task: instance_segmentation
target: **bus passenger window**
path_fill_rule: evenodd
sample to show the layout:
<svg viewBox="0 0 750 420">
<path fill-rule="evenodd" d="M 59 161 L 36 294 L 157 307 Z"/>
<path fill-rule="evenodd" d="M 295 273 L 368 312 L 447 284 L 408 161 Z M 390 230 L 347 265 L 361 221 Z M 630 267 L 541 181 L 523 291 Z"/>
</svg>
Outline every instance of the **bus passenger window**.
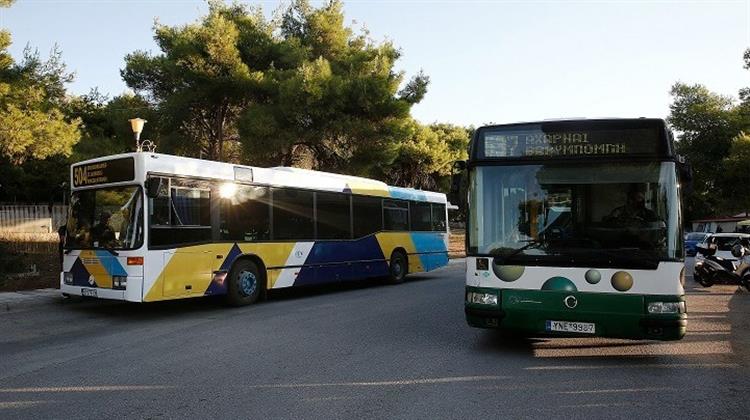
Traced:
<svg viewBox="0 0 750 420">
<path fill-rule="evenodd" d="M 396 231 L 409 231 L 409 208 L 407 202 L 392 200 L 384 200 L 383 203 L 384 227 L 385 230 Z"/>
<path fill-rule="evenodd" d="M 446 232 L 446 209 L 445 205 L 441 204 L 436 204 L 432 203 L 432 230 L 437 231 Z"/>
<path fill-rule="evenodd" d="M 210 205 L 210 191 L 184 188 L 172 188 L 172 225 L 177 226 L 210 226 L 210 217 L 209 213 Z"/>
<path fill-rule="evenodd" d="M 354 195 L 352 197 L 353 217 L 354 237 L 359 238 L 381 231 L 383 227 L 383 218 L 382 199 L 377 197 L 358 196 Z"/>
<path fill-rule="evenodd" d="M 211 228 L 210 205 L 211 184 L 204 181 L 180 179 L 163 179 L 158 196 L 152 200 L 149 211 L 150 217 L 150 227 L 149 246 L 170 246 L 208 242 L 211 238 Z"/>
<path fill-rule="evenodd" d="M 432 230 L 431 219 L 431 207 L 430 203 L 422 202 L 411 202 L 411 230 L 418 231 L 428 231 Z"/>
<path fill-rule="evenodd" d="M 170 211 L 169 180 L 166 178 L 161 178 L 161 180 L 157 197 L 152 199 L 151 214 L 151 225 L 170 225 Z"/>
<path fill-rule="evenodd" d="M 273 213 L 273 239 L 288 239 L 293 240 L 306 239 L 310 240 L 314 239 L 313 201 L 313 192 L 289 189 L 273 188 L 272 191 Z"/>
<path fill-rule="evenodd" d="M 270 239 L 270 193 L 268 188 L 243 185 L 239 185 L 233 196 L 222 200 L 220 215 L 221 225 L 220 235 L 222 240 L 249 241 L 266 240 Z"/>
<path fill-rule="evenodd" d="M 350 224 L 351 220 L 350 197 L 348 194 L 334 193 L 324 193 L 318 192 L 316 195 L 317 239 L 351 239 Z"/>
</svg>

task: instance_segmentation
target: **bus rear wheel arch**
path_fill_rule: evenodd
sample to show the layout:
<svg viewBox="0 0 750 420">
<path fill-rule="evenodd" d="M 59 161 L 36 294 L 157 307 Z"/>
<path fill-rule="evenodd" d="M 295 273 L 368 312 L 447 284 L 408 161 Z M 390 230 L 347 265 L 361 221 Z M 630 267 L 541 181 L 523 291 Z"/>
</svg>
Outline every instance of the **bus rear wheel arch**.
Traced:
<svg viewBox="0 0 750 420">
<path fill-rule="evenodd" d="M 226 302 L 232 306 L 242 306 L 254 303 L 262 299 L 265 294 L 265 285 L 266 281 L 265 268 L 261 261 L 251 257 L 237 259 L 234 263 L 227 277 L 227 289 Z"/>
<path fill-rule="evenodd" d="M 392 253 L 390 259 L 388 273 L 388 280 L 390 284 L 398 284 L 403 282 L 408 272 L 408 257 L 405 251 L 401 248 L 397 248 Z"/>
</svg>

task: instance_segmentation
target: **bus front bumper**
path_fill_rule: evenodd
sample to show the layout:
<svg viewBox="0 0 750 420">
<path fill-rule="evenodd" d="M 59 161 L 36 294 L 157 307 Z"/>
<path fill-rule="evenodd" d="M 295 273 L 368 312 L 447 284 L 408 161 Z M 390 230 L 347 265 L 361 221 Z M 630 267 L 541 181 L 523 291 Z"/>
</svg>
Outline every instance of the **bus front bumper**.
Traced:
<svg viewBox="0 0 750 420">
<path fill-rule="evenodd" d="M 143 277 L 127 276 L 127 287 L 120 289 L 101 287 L 83 286 L 79 284 L 69 284 L 65 282 L 64 273 L 60 273 L 60 291 L 62 295 L 89 297 L 102 299 L 117 300 L 135 302 L 141 302 L 141 292 Z"/>
<path fill-rule="evenodd" d="M 595 336 L 617 338 L 667 340 L 679 340 L 685 335 L 687 324 L 687 315 L 683 313 L 661 314 L 649 314 L 646 309 L 649 302 L 684 302 L 684 296 L 665 296 L 530 290 L 520 290 L 466 287 L 467 296 L 471 293 L 497 294 L 497 305 L 472 303 L 465 300 L 465 313 L 467 322 L 471 327 L 509 330 L 532 336 L 587 337 Z M 549 321 L 562 321 L 594 324 L 594 334 L 549 331 Z M 578 304 L 573 308 L 565 306 L 565 299 L 573 295 Z"/>
</svg>

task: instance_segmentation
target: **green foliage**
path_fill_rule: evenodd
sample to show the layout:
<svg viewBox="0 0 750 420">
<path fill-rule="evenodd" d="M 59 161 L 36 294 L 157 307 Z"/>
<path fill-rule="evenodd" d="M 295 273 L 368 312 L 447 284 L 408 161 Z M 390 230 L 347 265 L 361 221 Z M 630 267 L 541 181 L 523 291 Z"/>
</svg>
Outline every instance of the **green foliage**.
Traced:
<svg viewBox="0 0 750 420">
<path fill-rule="evenodd" d="M 723 160 L 722 188 L 726 191 L 731 192 L 730 196 L 732 200 L 734 209 L 746 212 L 750 211 L 750 172 L 748 171 L 750 160 L 750 135 L 743 132 L 732 139 L 728 155 Z"/>
<path fill-rule="evenodd" d="M 379 164 L 391 162 L 396 156 L 399 142 L 411 133 L 406 127 L 411 106 L 423 98 L 429 80 L 422 72 L 408 82 L 393 68 L 401 53 L 389 42 L 374 43 L 365 32 L 357 34 L 345 24 L 341 1 L 332 1 L 319 8 L 311 7 L 307 1 L 296 0 L 284 10 L 278 21 L 265 19 L 260 10 L 210 1 L 209 14 L 197 23 L 176 27 L 157 24 L 155 38 L 162 53 L 154 55 L 139 51 L 128 55 L 122 75 L 128 85 L 157 106 L 162 119 L 162 141 L 168 143 L 168 151 L 223 160 L 239 160 L 258 165 L 294 164 L 319 169 L 369 175 Z"/>
<path fill-rule="evenodd" d="M 273 61 L 265 55 L 271 42 L 271 28 L 260 13 L 239 5 L 226 6 L 219 2 L 211 2 L 209 14 L 198 23 L 177 27 L 155 24 L 155 39 L 162 53 L 154 56 L 141 50 L 128 55 L 122 75 L 127 84 L 136 91 L 146 93 L 146 98 L 155 104 L 159 112 L 163 129 L 169 140 L 166 148 L 170 151 L 220 160 L 232 160 L 237 158 L 239 148 L 236 122 L 240 112 L 262 91 L 263 69 L 267 69 Z"/>
<path fill-rule="evenodd" d="M 58 154 L 70 155 L 73 146 L 80 138 L 79 126 L 80 120 L 66 118 L 61 108 L 65 102 L 65 84 L 72 80 L 72 75 L 66 72 L 59 49 L 55 49 L 47 60 L 42 60 L 38 52 L 25 49 L 22 61 L 16 64 L 7 50 L 10 45 L 10 35 L 6 32 L 0 32 L 0 155 L 16 166 L 30 158 L 41 159 Z"/>
<path fill-rule="evenodd" d="M 393 161 L 403 147 L 399 144 L 415 134 L 415 130 L 409 127 L 411 106 L 422 100 L 429 79 L 420 73 L 399 90 L 405 76 L 393 68 L 401 53 L 389 42 L 374 43 L 365 32 L 355 35 L 353 30 L 345 25 L 341 1 L 332 1 L 319 8 L 312 8 L 307 1 L 294 1 L 283 14 L 280 26 L 280 36 L 274 40 L 277 50 L 289 66 L 276 68 L 266 73 L 268 85 L 265 101 L 252 103 L 241 117 L 240 128 L 246 158 L 268 164 L 298 164 L 303 161 L 312 168 L 366 175 Z"/>
<path fill-rule="evenodd" d="M 725 190 L 727 183 L 722 180 L 725 173 L 722 160 L 730 154 L 732 140 L 750 120 L 743 118 L 743 105 L 737 105 L 730 98 L 711 92 L 701 84 L 689 85 L 678 83 L 670 90 L 674 100 L 670 108 L 669 124 L 678 132 L 677 151 L 686 156 L 694 171 L 694 192 L 686 197 L 686 216 L 687 220 L 719 213 L 730 213 L 737 210 L 731 187 Z"/>
<path fill-rule="evenodd" d="M 110 99 L 102 95 L 95 89 L 88 94 L 73 98 L 67 105 L 66 110 L 69 115 L 74 115 L 82 120 L 82 140 L 73 148 L 72 162 L 108 155 L 127 152 L 136 150 L 132 131 L 128 119 L 138 116 L 147 120 L 141 139 L 153 141 L 158 138 L 158 115 L 144 98 L 131 94 L 126 94 Z"/>
<path fill-rule="evenodd" d="M 428 126 L 423 126 L 414 121 L 409 121 L 405 128 L 407 132 L 407 138 L 398 144 L 397 155 L 392 163 L 382 167 L 382 173 L 381 178 L 392 184 L 422 189 L 437 190 L 447 192 L 450 186 L 450 178 L 453 162 L 467 159 L 467 150 L 471 129 L 447 124 L 435 124 Z"/>
</svg>

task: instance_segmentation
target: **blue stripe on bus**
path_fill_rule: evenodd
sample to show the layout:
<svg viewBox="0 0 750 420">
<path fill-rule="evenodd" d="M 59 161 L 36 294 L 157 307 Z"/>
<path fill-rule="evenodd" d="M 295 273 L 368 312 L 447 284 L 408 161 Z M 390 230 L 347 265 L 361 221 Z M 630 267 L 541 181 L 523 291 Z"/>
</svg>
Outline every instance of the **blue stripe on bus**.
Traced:
<svg viewBox="0 0 750 420">
<path fill-rule="evenodd" d="M 109 275 L 110 276 L 127 276 L 127 273 L 123 266 L 120 263 L 117 257 L 113 256 L 110 252 L 103 250 L 95 250 L 95 254 L 101 264 Z"/>
<path fill-rule="evenodd" d="M 242 252 L 238 245 L 235 243 L 230 250 L 227 255 L 219 269 L 219 271 L 228 271 L 231 267 L 237 257 L 242 254 Z"/>
<path fill-rule="evenodd" d="M 425 271 L 429 271 L 448 264 L 448 259 L 446 246 L 443 237 L 443 233 L 423 232 L 412 232 L 411 237 L 416 251 L 419 255 L 420 261 Z"/>
<path fill-rule="evenodd" d="M 403 188 L 395 187 L 389 187 L 389 195 L 393 198 L 408 200 L 422 201 L 426 201 L 426 194 L 422 191 Z"/>
<path fill-rule="evenodd" d="M 305 262 L 305 267 L 301 268 L 294 285 L 308 285 L 339 281 L 353 280 L 386 275 L 388 271 L 388 267 L 378 241 L 374 234 L 355 241 L 321 241 L 314 244 Z"/>
<path fill-rule="evenodd" d="M 363 260 L 383 260 L 384 256 L 379 243 L 375 235 L 371 235 L 354 241 L 321 241 L 315 242 L 304 264 L 322 264 L 346 261 Z"/>
<path fill-rule="evenodd" d="M 81 261 L 80 258 L 76 258 L 69 272 L 72 274 L 73 280 L 73 285 L 77 286 L 96 287 L 96 284 L 92 285 L 89 282 L 90 274 Z"/>
</svg>

